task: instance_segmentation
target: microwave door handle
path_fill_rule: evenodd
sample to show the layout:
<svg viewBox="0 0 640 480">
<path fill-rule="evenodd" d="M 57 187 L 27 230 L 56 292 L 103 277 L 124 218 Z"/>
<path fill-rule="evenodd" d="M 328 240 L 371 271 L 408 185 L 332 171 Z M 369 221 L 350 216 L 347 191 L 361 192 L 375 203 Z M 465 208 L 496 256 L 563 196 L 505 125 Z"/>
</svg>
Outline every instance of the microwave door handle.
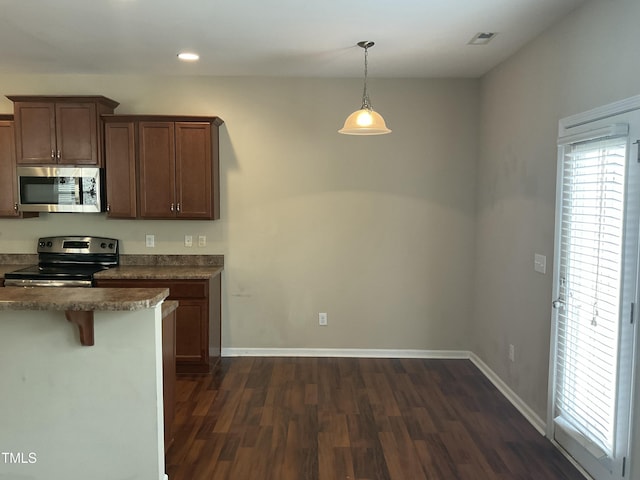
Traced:
<svg viewBox="0 0 640 480">
<path fill-rule="evenodd" d="M 82 178 L 76 178 L 74 192 L 75 196 L 75 200 L 74 205 L 80 205 L 81 203 L 82 194 L 81 190 L 82 182 Z"/>
</svg>

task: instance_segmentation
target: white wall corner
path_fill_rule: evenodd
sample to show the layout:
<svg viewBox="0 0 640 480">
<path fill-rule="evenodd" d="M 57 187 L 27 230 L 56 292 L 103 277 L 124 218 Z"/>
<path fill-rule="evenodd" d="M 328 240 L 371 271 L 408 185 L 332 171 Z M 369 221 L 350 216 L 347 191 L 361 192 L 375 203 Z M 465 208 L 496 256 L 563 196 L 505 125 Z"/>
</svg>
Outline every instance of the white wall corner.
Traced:
<svg viewBox="0 0 640 480">
<path fill-rule="evenodd" d="M 471 352 L 469 358 L 474 365 L 479 369 L 506 398 L 531 424 L 542 436 L 546 435 L 546 422 L 531 409 L 486 363 L 484 363 L 475 353 Z"/>
</svg>

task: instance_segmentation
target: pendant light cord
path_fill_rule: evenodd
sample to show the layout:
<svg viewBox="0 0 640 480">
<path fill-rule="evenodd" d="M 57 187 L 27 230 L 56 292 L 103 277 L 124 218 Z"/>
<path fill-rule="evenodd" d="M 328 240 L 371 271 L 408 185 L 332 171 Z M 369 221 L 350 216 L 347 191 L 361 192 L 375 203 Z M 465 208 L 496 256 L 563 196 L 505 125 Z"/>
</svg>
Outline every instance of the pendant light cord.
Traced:
<svg viewBox="0 0 640 480">
<path fill-rule="evenodd" d="M 367 44 L 363 45 L 364 51 L 364 85 L 362 101 L 362 109 L 372 110 L 371 104 L 369 98 L 367 90 L 368 64 L 368 49 L 369 45 Z"/>
</svg>

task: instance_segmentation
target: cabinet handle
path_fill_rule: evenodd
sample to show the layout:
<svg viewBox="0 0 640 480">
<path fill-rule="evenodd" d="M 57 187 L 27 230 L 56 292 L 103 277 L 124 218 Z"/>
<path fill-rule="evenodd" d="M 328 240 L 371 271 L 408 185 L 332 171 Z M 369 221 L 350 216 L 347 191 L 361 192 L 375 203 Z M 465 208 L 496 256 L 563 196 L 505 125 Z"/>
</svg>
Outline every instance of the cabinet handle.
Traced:
<svg viewBox="0 0 640 480">
<path fill-rule="evenodd" d="M 177 211 L 179 214 L 181 210 L 181 206 L 180 203 L 177 203 Z"/>
<path fill-rule="evenodd" d="M 57 159 L 60 160 L 61 156 L 61 154 L 59 150 L 57 152 Z"/>
<path fill-rule="evenodd" d="M 106 212 L 109 213 L 110 213 L 111 209 L 111 208 L 110 204 L 107 204 L 106 208 Z"/>
<path fill-rule="evenodd" d="M 173 212 L 174 212 L 174 203 L 171 203 L 170 206 L 170 211 Z"/>
<path fill-rule="evenodd" d="M 53 149 L 51 152 L 51 159 L 54 159 L 55 157 L 55 153 Z"/>
<path fill-rule="evenodd" d="M 18 203 L 15 203 L 14 206 L 14 210 L 17 214 L 18 212 Z"/>
</svg>

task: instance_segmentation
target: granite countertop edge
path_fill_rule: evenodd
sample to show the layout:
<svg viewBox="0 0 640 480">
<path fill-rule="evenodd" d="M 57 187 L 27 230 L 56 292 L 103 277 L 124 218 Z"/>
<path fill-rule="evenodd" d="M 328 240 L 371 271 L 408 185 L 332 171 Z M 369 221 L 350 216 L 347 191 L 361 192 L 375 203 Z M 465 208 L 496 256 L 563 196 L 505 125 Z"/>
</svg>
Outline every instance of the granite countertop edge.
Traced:
<svg viewBox="0 0 640 480">
<path fill-rule="evenodd" d="M 224 267 L 224 255 L 214 254 L 216 255 L 183 255 L 173 254 L 161 255 L 129 254 L 120 254 L 120 266 L 147 266 L 180 267 Z"/>
<path fill-rule="evenodd" d="M 113 279 L 125 280 L 130 279 L 167 279 L 171 280 L 188 279 L 209 279 L 221 274 L 223 267 L 203 266 L 162 266 L 122 265 L 98 272 L 94 276 L 94 280 Z"/>
<path fill-rule="evenodd" d="M 16 287 L 0 288 L 0 310 L 42 310 L 65 311 L 134 311 L 153 308 L 169 296 L 169 288 L 85 288 L 63 287 L 32 287 L 28 288 Z"/>
<path fill-rule="evenodd" d="M 179 302 L 175 300 L 165 300 L 162 305 L 162 314 L 163 318 L 167 316 L 176 310 L 177 310 L 178 306 L 179 306 Z"/>
<path fill-rule="evenodd" d="M 97 273 L 93 276 L 97 279 L 206 279 L 213 278 L 221 273 L 224 268 L 224 255 L 120 255 L 120 265 Z M 0 277 L 7 273 L 38 262 L 37 255 L 25 254 L 0 254 Z"/>
</svg>

